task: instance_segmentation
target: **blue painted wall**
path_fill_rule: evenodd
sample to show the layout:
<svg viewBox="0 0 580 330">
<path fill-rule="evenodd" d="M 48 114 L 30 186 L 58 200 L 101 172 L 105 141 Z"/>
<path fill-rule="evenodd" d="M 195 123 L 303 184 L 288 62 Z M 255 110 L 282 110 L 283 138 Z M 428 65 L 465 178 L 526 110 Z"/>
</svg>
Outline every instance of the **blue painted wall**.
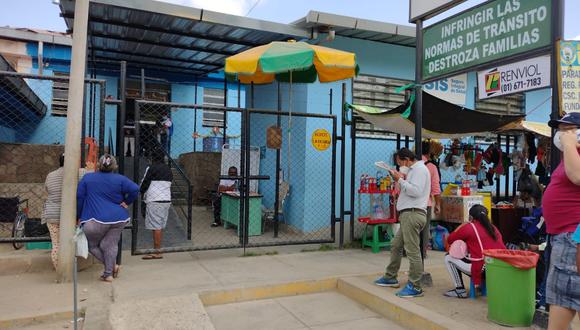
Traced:
<svg viewBox="0 0 580 330">
<path fill-rule="evenodd" d="M 187 109 L 173 109 L 172 114 L 174 129 L 171 152 L 172 157 L 177 158 L 180 154 L 193 151 L 193 146 L 195 142 L 197 151 L 203 150 L 203 141 L 201 138 L 193 140 L 192 135 L 194 130 L 203 135 L 211 133 L 211 128 L 203 127 L 203 110 Z M 195 85 L 191 84 L 171 84 L 171 102 L 177 103 L 192 104 L 196 102 L 195 97 Z M 241 114 L 234 112 L 228 112 L 227 117 L 227 136 L 233 136 L 240 135 L 241 131 Z M 223 89 L 223 83 L 208 81 L 200 81 L 198 84 L 197 99 L 197 104 L 203 104 L 204 88 L 219 88 Z M 227 105 L 230 107 L 238 107 L 238 93 L 237 84 L 229 84 L 227 94 Z M 243 108 L 245 104 L 245 91 L 243 87 L 240 90 L 240 104 Z M 240 145 L 240 138 L 232 137 L 229 142 L 233 145 Z"/>
<path fill-rule="evenodd" d="M 288 158 L 288 139 L 289 117 L 282 117 L 282 127 L 283 141 L 281 159 L 281 167 L 284 173 L 284 181 L 290 182 L 290 195 L 287 199 L 285 207 L 287 222 L 296 228 L 303 230 L 305 223 L 304 211 L 305 191 L 307 187 L 307 179 L 305 173 L 305 156 L 307 123 L 305 118 L 292 117 L 291 130 L 291 154 Z M 271 180 L 260 181 L 259 190 L 264 194 L 263 203 L 267 208 L 273 208 L 275 199 L 275 176 L 276 154 L 275 150 L 267 149 L 260 163 L 260 174 L 269 175 Z M 277 116 L 271 115 L 253 114 L 250 119 L 251 131 L 251 137 L 250 142 L 252 146 L 266 147 L 266 132 L 267 128 L 276 124 Z M 277 84 L 255 86 L 254 108 L 270 109 L 274 112 L 277 107 Z M 294 84 L 292 90 L 293 112 L 307 112 L 308 89 L 306 84 Z M 289 89 L 287 84 L 281 84 L 282 96 L 282 111 L 288 112 Z M 291 165 L 290 177 L 288 180 L 288 165 L 289 161 Z"/>
<path fill-rule="evenodd" d="M 320 127 L 332 131 L 331 121 L 294 117 L 292 126 L 291 185 L 291 195 L 287 202 L 287 220 L 293 225 L 305 231 L 313 231 L 327 226 L 330 215 L 330 149 L 321 153 L 313 149 L 310 141 L 312 132 Z M 415 52 L 413 48 L 348 38 L 338 36 L 334 41 L 321 45 L 356 53 L 361 73 L 379 76 L 403 79 L 414 79 Z M 333 114 L 337 115 L 337 128 L 340 135 L 341 82 L 326 84 L 294 84 L 292 94 L 294 112 L 318 113 L 329 114 L 329 89 L 334 91 Z M 33 143 L 64 143 L 65 118 L 51 116 L 49 112 L 30 136 L 20 136 L 11 130 L 0 127 L 0 136 Z M 389 161 L 395 146 L 395 141 L 358 140 L 356 183 L 361 173 L 376 174 L 376 169 L 372 164 L 379 159 Z M 172 146 L 172 156 L 177 157 L 180 153 L 192 151 L 194 142 L 197 150 L 202 150 L 202 140 L 193 141 L 190 136 L 194 129 L 193 109 L 179 109 L 172 113 L 175 129 Z M 526 108 L 529 114 L 528 120 L 546 122 L 550 109 L 550 89 L 526 93 Z M 270 175 L 271 180 L 260 182 L 260 191 L 265 193 L 263 204 L 270 209 L 274 205 L 275 151 L 267 148 L 261 161 L 260 174 Z M 266 145 L 266 129 L 276 123 L 276 116 L 262 115 L 253 115 L 251 119 L 251 145 L 261 147 Z M 43 56 L 50 66 L 44 72 L 67 71 L 70 58 L 70 49 L 45 47 Z M 275 110 L 277 106 L 277 89 L 274 85 L 256 86 L 255 108 Z M 171 85 L 171 101 L 178 103 L 194 103 L 195 88 L 192 82 L 184 82 Z M 210 80 L 198 81 L 197 103 L 202 104 L 204 88 L 223 88 L 223 73 L 211 74 Z M 107 106 L 105 143 L 108 144 L 110 130 L 114 141 L 116 137 L 116 106 Z M 476 73 L 468 73 L 467 108 L 473 109 L 475 102 Z M 241 114 L 228 114 L 228 134 L 239 134 L 241 127 Z M 103 76 L 97 78 L 107 80 L 107 95 L 117 99 L 118 77 Z M 228 106 L 237 107 L 237 84 L 229 84 L 227 96 Z M 347 147 L 345 177 L 350 178 L 350 128 L 344 134 Z M 50 90 L 50 86 L 32 85 L 50 109 L 50 95 L 41 91 Z M 288 111 L 288 84 L 282 84 L 282 111 Z M 288 136 L 288 117 L 283 117 L 282 124 L 284 143 L 283 150 L 287 150 Z M 207 135 L 209 128 L 202 128 L 202 111 L 197 111 L 197 132 Z M 349 209 L 350 180 L 345 180 L 346 209 Z M 31 57 L 36 58 L 37 44 L 32 43 L 27 46 Z M 337 157 L 337 193 L 340 185 L 340 153 Z M 282 152 L 282 168 L 287 175 L 288 155 Z M 347 84 L 346 102 L 352 101 L 350 80 Z M 242 86 L 241 107 L 246 105 L 246 91 Z M 340 208 L 337 197 L 336 212 Z M 340 151 L 340 141 L 336 149 Z M 238 138 L 234 143 L 240 143 Z"/>
<path fill-rule="evenodd" d="M 410 47 L 394 45 L 337 36 L 335 40 L 331 42 L 327 42 L 320 44 L 323 46 L 356 53 L 361 74 L 366 74 L 403 79 L 414 79 L 415 53 L 415 49 Z"/>
</svg>

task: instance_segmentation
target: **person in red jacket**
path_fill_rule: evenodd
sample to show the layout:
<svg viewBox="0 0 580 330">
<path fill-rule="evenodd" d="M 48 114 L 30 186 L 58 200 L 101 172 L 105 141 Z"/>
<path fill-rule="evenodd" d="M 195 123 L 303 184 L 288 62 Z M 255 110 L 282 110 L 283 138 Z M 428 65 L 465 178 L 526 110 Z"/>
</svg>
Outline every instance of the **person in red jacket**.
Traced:
<svg viewBox="0 0 580 330">
<path fill-rule="evenodd" d="M 450 290 L 444 294 L 449 297 L 464 298 L 468 297 L 463 281 L 462 274 L 470 276 L 476 288 L 481 285 L 484 265 L 483 256 L 483 250 L 488 249 L 504 249 L 506 248 L 499 230 L 493 225 L 488 217 L 488 211 L 486 207 L 482 205 L 474 205 L 469 212 L 470 222 L 460 225 L 454 232 L 450 234 L 447 240 L 449 245 L 458 240 L 462 240 L 466 243 L 469 256 L 469 259 L 457 259 L 448 254 L 445 257 L 445 263 L 449 273 L 455 285 L 455 289 Z"/>
</svg>

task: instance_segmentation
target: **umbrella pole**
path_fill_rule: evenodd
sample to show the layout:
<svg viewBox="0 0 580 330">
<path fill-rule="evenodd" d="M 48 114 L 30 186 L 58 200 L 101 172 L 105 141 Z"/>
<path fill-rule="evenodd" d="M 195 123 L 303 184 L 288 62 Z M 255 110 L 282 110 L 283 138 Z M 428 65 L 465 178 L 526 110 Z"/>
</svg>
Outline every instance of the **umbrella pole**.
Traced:
<svg viewBox="0 0 580 330">
<path fill-rule="evenodd" d="M 292 104 L 293 106 L 292 99 L 293 99 L 292 94 L 292 71 L 291 69 L 289 76 L 289 110 L 288 131 L 288 150 L 287 152 L 288 182 L 290 185 L 290 177 L 291 171 L 290 173 L 291 165 L 291 139 L 292 117 Z"/>
</svg>

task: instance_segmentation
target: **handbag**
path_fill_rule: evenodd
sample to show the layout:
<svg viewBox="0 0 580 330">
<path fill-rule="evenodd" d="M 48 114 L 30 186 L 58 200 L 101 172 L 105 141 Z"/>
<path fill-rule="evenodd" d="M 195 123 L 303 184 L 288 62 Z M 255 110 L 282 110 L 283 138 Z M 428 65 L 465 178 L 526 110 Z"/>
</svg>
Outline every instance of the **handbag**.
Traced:
<svg viewBox="0 0 580 330">
<path fill-rule="evenodd" d="M 468 250 L 466 242 L 462 240 L 458 240 L 453 242 L 449 248 L 449 255 L 456 259 L 467 259 L 471 261 L 481 261 L 485 259 L 481 258 L 472 258 L 468 257 Z M 483 246 L 479 235 L 474 224 L 470 222 L 470 224 L 475 232 L 477 238 L 481 249 L 483 252 Z"/>
<path fill-rule="evenodd" d="M 76 250 L 76 256 L 78 257 L 82 257 L 86 259 L 88 258 L 89 251 L 88 250 L 88 241 L 84 232 L 81 228 L 82 227 L 77 227 L 75 234 L 73 237 L 73 241 L 75 242 Z"/>
</svg>

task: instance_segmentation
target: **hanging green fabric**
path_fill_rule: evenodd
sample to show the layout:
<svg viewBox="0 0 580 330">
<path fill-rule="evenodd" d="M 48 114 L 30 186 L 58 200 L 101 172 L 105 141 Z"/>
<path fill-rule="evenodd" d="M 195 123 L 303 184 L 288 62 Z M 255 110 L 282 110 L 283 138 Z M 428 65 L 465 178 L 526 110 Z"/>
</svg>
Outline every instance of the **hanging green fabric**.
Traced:
<svg viewBox="0 0 580 330">
<path fill-rule="evenodd" d="M 402 86 L 396 89 L 395 90 L 396 93 L 400 93 L 408 89 L 413 88 L 417 85 L 414 83 L 409 83 L 409 84 Z"/>
<path fill-rule="evenodd" d="M 406 109 L 401 115 L 402 118 L 408 119 L 410 116 L 412 107 L 415 100 L 415 92 L 412 92 L 410 96 L 409 103 L 408 107 Z"/>
<path fill-rule="evenodd" d="M 415 91 L 412 91 L 411 96 L 410 94 L 409 104 L 405 111 L 401 114 L 401 117 L 408 119 L 411 113 L 412 105 L 414 104 L 415 98 Z M 395 90 L 398 94 L 408 89 L 414 88 L 418 85 L 414 83 L 410 83 L 408 84 L 400 87 Z"/>
</svg>

